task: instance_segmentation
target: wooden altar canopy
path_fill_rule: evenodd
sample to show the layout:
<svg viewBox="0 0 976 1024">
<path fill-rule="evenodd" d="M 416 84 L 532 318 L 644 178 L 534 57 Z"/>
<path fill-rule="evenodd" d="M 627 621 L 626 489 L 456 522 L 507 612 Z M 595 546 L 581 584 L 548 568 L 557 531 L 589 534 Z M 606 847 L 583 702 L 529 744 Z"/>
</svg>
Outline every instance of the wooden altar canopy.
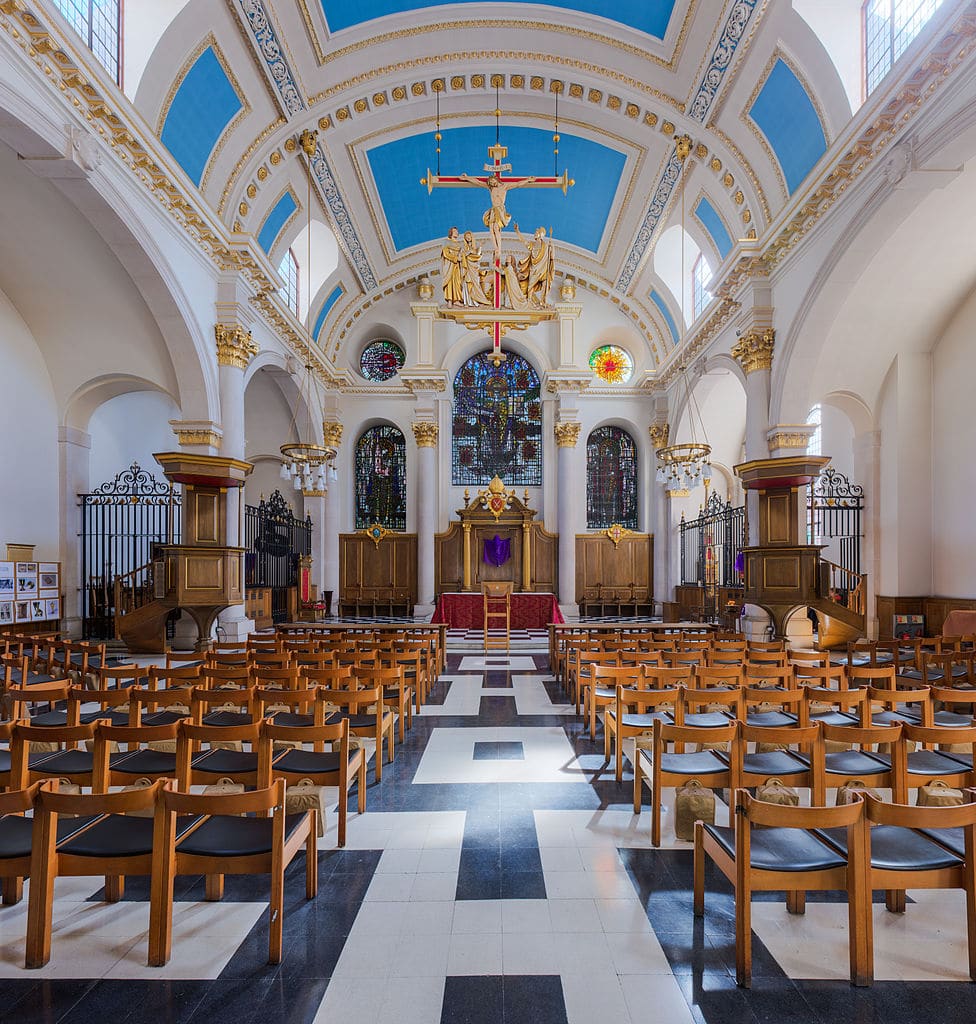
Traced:
<svg viewBox="0 0 976 1024">
<path fill-rule="evenodd" d="M 435 594 L 481 591 L 482 582 L 511 581 L 519 592 L 556 593 L 557 536 L 549 533 L 535 519 L 537 511 L 528 507 L 528 493 L 521 499 L 496 476 L 487 487 L 472 499 L 466 491 L 464 507 L 457 510 L 458 520 L 435 538 Z M 490 559 L 485 556 L 485 543 L 490 543 Z"/>
</svg>

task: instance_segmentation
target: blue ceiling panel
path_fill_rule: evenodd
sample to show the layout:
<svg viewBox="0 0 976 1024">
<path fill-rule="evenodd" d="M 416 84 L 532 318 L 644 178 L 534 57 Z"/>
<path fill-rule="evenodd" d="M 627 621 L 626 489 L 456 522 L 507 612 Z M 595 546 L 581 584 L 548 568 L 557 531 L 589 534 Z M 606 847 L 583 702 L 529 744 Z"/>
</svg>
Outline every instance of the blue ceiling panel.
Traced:
<svg viewBox="0 0 976 1024">
<path fill-rule="evenodd" d="M 520 0 L 509 0 L 526 7 L 548 6 L 606 18 L 637 30 L 658 39 L 664 39 L 676 0 L 578 0 L 551 5 L 527 4 Z M 336 32 L 381 17 L 413 11 L 419 11 L 439 7 L 443 4 L 417 2 L 413 0 L 360 0 L 356 4 L 346 0 L 321 0 L 321 5 L 331 32 Z M 473 3 L 479 0 L 453 0 L 462 3 Z M 527 10 L 525 17 L 532 17 Z"/>
<path fill-rule="evenodd" d="M 679 332 L 674 318 L 662 295 L 656 290 L 652 290 L 649 296 L 661 313 L 667 325 L 674 344 L 677 344 L 679 339 Z"/>
<path fill-rule="evenodd" d="M 485 235 L 482 217 L 490 204 L 485 188 L 436 188 L 431 195 L 420 182 L 435 158 L 432 131 L 389 142 L 369 150 L 367 156 L 395 248 L 399 251 L 445 236 L 451 225 Z M 524 188 L 508 192 L 506 207 L 524 235 L 529 235 L 541 224 L 557 239 L 597 254 L 626 160 L 624 154 L 596 142 L 561 133 L 558 168 L 577 181 L 566 196 L 557 188 Z M 442 131 L 441 173 L 482 175 L 488 148 L 496 140 L 493 126 L 458 128 Z M 553 175 L 552 131 L 522 127 L 505 127 L 501 139 L 508 149 L 514 175 Z M 518 246 L 512 226 L 505 234 Z"/>
<path fill-rule="evenodd" d="M 733 244 L 731 237 L 720 216 L 708 199 L 703 196 L 693 210 L 694 215 L 706 229 L 720 255 L 723 260 L 732 248 Z"/>
<path fill-rule="evenodd" d="M 341 285 L 337 285 L 329 294 L 326 298 L 317 316 L 312 333 L 313 338 L 318 341 L 326 318 L 331 309 L 343 293 L 343 289 Z"/>
<path fill-rule="evenodd" d="M 785 61 L 778 58 L 749 112 L 770 144 L 782 169 L 789 193 L 794 192 L 826 150 L 827 146 L 823 128 L 813 103 L 803 85 Z"/>
<path fill-rule="evenodd" d="M 212 47 L 208 47 L 192 65 L 175 93 L 162 128 L 161 139 L 189 177 L 199 186 L 210 155 L 225 128 L 242 108 L 242 104 Z"/>
<path fill-rule="evenodd" d="M 258 242 L 265 252 L 269 253 L 284 225 L 297 209 L 297 203 L 290 191 L 284 193 L 266 217 L 258 233 Z"/>
</svg>

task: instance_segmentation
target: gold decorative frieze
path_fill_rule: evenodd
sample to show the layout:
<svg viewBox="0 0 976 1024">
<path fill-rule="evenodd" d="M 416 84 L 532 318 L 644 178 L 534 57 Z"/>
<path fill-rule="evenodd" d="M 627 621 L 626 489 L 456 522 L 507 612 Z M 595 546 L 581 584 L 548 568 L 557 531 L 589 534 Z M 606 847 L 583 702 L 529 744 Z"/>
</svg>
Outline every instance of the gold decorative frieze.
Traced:
<svg viewBox="0 0 976 1024">
<path fill-rule="evenodd" d="M 217 323 L 214 327 L 218 362 L 222 366 L 233 366 L 243 370 L 247 368 L 250 361 L 258 351 L 258 345 L 253 341 L 251 331 L 239 326 L 229 326 Z"/>
<path fill-rule="evenodd" d="M 770 430 L 766 435 L 770 452 L 782 449 L 795 449 L 805 451 L 812 435 L 817 430 L 815 426 L 803 424 L 780 424 Z"/>
<path fill-rule="evenodd" d="M 338 449 L 341 443 L 343 431 L 343 424 L 338 421 L 323 421 L 323 444 L 328 448 Z"/>
<path fill-rule="evenodd" d="M 558 447 L 565 448 L 576 448 L 581 430 L 581 426 L 578 422 L 568 421 L 561 421 L 554 424 L 554 433 L 556 441 Z"/>
<path fill-rule="evenodd" d="M 655 451 L 667 446 L 669 442 L 669 434 L 670 428 L 668 422 L 653 424 L 649 427 L 649 433 L 652 445 Z"/>
<path fill-rule="evenodd" d="M 323 490 L 302 488 L 302 495 L 306 498 L 323 498 L 327 496 L 327 491 Z"/>
<path fill-rule="evenodd" d="M 446 380 L 442 377 L 430 377 L 408 376 L 401 374 L 401 381 L 404 385 L 411 393 L 416 394 L 419 392 L 442 392 L 446 390 Z"/>
<path fill-rule="evenodd" d="M 181 447 L 203 446 L 217 449 L 221 448 L 222 432 L 212 421 L 191 421 L 171 420 L 170 424 L 177 439 L 177 444 Z"/>
<path fill-rule="evenodd" d="M 775 331 L 772 327 L 767 329 L 753 331 L 743 335 L 730 351 L 733 357 L 740 365 L 747 375 L 760 370 L 770 370 L 772 361 L 775 338 Z"/>
<path fill-rule="evenodd" d="M 439 435 L 439 427 L 437 423 L 429 421 L 416 421 L 412 423 L 412 428 L 418 448 L 436 448 L 438 443 Z"/>
</svg>

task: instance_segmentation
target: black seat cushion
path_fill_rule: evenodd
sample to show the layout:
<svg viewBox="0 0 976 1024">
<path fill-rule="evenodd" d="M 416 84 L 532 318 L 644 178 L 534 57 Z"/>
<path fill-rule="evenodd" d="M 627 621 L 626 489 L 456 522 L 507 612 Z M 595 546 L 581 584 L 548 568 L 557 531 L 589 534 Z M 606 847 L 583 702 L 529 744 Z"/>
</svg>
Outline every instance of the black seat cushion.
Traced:
<svg viewBox="0 0 976 1024">
<path fill-rule="evenodd" d="M 7 772 L 11 769 L 11 755 L 9 749 L 5 748 L 0 748 L 0 773 Z"/>
<path fill-rule="evenodd" d="M 61 845 L 60 852 L 83 857 L 94 857 L 137 856 L 152 853 L 153 818 L 111 814 L 105 816 L 85 831 Z"/>
<path fill-rule="evenodd" d="M 135 777 L 150 776 L 176 777 L 176 754 L 147 748 L 141 748 L 133 751 L 126 751 L 112 767 L 114 771 Z"/>
<path fill-rule="evenodd" d="M 878 756 L 855 749 L 842 751 L 828 752 L 825 756 L 825 764 L 827 772 L 842 775 L 859 776 L 864 774 L 875 775 L 888 770 L 888 766 L 879 760 Z"/>
<path fill-rule="evenodd" d="M 319 752 L 293 749 L 288 751 L 274 762 L 274 770 L 297 774 L 334 773 L 339 772 L 341 754 L 328 751 Z"/>
<path fill-rule="evenodd" d="M 216 749 L 205 752 L 193 765 L 195 770 L 218 775 L 230 775 L 256 772 L 258 763 L 258 756 L 256 752 Z"/>
<path fill-rule="evenodd" d="M 375 731 L 376 725 L 376 714 L 362 714 L 352 715 L 342 714 L 341 717 L 348 719 L 350 730 L 371 730 Z"/>
<path fill-rule="evenodd" d="M 750 726 L 774 728 L 779 727 L 789 727 L 795 725 L 797 721 L 796 715 L 778 710 L 759 712 L 750 710 L 747 714 L 746 724 Z"/>
<path fill-rule="evenodd" d="M 31 818 L 15 815 L 9 815 L 0 819 L 0 860 L 17 858 L 27 856 L 31 853 L 33 824 Z M 57 823 L 57 841 L 60 843 L 95 819 L 96 816 L 84 816 L 75 818 L 61 817 Z"/>
<path fill-rule="evenodd" d="M 252 715 L 245 713 L 241 714 L 234 711 L 226 710 L 220 710 L 211 712 L 202 717 L 202 723 L 207 726 L 226 727 L 238 727 L 252 724 Z"/>
<path fill-rule="evenodd" d="M 838 726 L 843 727 L 857 725 L 859 724 L 856 715 L 834 709 L 830 711 L 813 713 L 809 714 L 811 723 L 819 722 L 831 726 Z"/>
<path fill-rule="evenodd" d="M 870 830 L 872 867 L 882 870 L 908 871 L 915 870 L 934 870 L 958 866 L 961 862 L 959 858 L 943 849 L 916 830 L 896 826 L 878 825 Z M 822 834 L 842 852 L 847 853 L 847 830 L 843 828 L 823 830 Z"/>
<path fill-rule="evenodd" d="M 702 751 L 700 752 L 674 753 L 662 753 L 660 761 L 661 770 L 665 772 L 693 776 L 725 773 L 729 771 L 729 765 L 715 751 Z"/>
<path fill-rule="evenodd" d="M 743 758 L 743 771 L 753 774 L 771 777 L 802 774 L 809 770 L 809 762 L 803 755 L 792 751 L 780 750 L 757 753 L 746 753 Z"/>
<path fill-rule="evenodd" d="M 639 729 L 652 729 L 654 720 L 658 720 L 670 724 L 671 720 L 670 714 L 665 711 L 654 711 L 656 712 L 634 713 L 625 713 L 622 717 L 622 725 L 625 727 Z"/>
<path fill-rule="evenodd" d="M 129 722 L 128 712 L 115 710 L 94 709 L 81 712 L 79 716 L 79 724 L 89 724 L 98 720 L 107 720 L 114 726 L 127 726 Z M 63 727 L 68 725 L 67 710 L 55 710 L 34 715 L 30 720 L 32 725 L 48 727 Z"/>
<path fill-rule="evenodd" d="M 302 728 L 313 727 L 315 723 L 314 715 L 291 712 L 278 712 L 270 716 L 274 725 L 293 728 Z"/>
<path fill-rule="evenodd" d="M 89 773 L 93 771 L 93 754 L 85 750 L 72 749 L 52 753 L 43 757 L 36 765 L 31 765 L 32 770 L 51 775 L 65 775 Z"/>
<path fill-rule="evenodd" d="M 158 711 L 146 712 L 143 713 L 141 719 L 142 724 L 148 726 L 157 726 L 170 725 L 185 720 L 190 716 L 185 713 L 163 709 Z"/>
<path fill-rule="evenodd" d="M 966 755 L 950 755 L 932 750 L 921 749 L 907 754 L 908 773 L 916 775 L 933 775 L 956 774 L 965 770 L 964 766 L 958 758 Z M 891 755 L 886 753 L 874 753 L 872 756 L 887 766 L 891 765 Z"/>
<path fill-rule="evenodd" d="M 177 853 L 201 856 L 224 857 L 228 858 L 268 854 L 272 849 L 273 818 L 251 818 L 223 815 L 214 815 L 209 817 L 187 837 L 177 844 Z M 300 824 L 305 814 L 286 815 L 285 824 L 286 840 Z"/>
<path fill-rule="evenodd" d="M 959 827 L 937 829 L 921 829 L 917 831 L 946 847 L 960 858 L 965 858 L 965 847 L 964 830 Z"/>
<path fill-rule="evenodd" d="M 698 728 L 720 728 L 728 726 L 733 719 L 723 712 L 698 712 L 694 713 L 685 713 L 683 725 Z"/>
<path fill-rule="evenodd" d="M 846 857 L 818 838 L 816 834 L 808 830 L 788 828 L 751 829 L 751 865 L 754 869 L 775 871 L 786 869 L 790 871 L 812 871 L 833 869 L 846 865 Z M 731 857 L 735 857 L 735 831 L 731 828 L 706 824 L 705 828 Z"/>
</svg>

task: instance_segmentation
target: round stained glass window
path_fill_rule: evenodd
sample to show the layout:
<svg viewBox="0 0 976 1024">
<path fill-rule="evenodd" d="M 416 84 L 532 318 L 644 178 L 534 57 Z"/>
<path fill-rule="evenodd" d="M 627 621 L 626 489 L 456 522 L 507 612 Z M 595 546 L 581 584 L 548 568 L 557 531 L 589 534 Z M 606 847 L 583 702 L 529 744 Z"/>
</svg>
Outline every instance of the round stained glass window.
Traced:
<svg viewBox="0 0 976 1024">
<path fill-rule="evenodd" d="M 617 384 L 629 382 L 633 374 L 633 361 L 628 352 L 616 345 L 609 344 L 600 346 L 593 351 L 589 358 L 589 365 L 594 374 L 603 381 L 610 384 Z"/>
<path fill-rule="evenodd" d="M 396 375 L 403 366 L 405 361 L 405 353 L 399 344 L 388 340 L 380 340 L 371 343 L 365 347 L 361 355 L 360 364 L 360 372 L 365 379 L 374 382 L 386 382 Z"/>
</svg>

